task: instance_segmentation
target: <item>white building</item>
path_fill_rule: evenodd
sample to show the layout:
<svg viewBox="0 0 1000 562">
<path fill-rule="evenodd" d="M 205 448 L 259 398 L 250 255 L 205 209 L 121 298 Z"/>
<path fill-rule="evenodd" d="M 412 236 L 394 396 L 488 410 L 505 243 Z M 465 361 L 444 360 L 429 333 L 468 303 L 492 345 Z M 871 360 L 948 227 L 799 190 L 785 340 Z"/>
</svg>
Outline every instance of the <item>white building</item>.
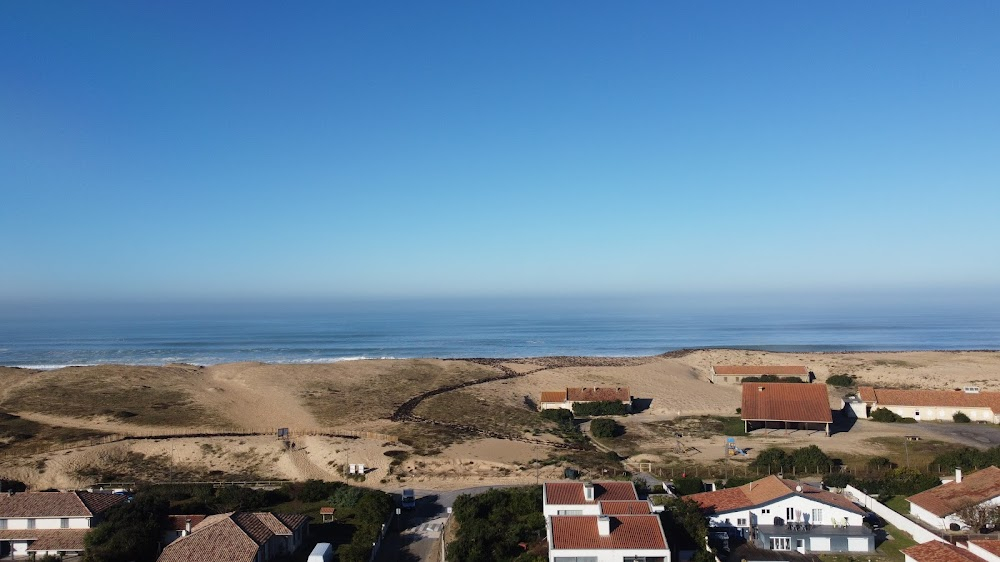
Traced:
<svg viewBox="0 0 1000 562">
<path fill-rule="evenodd" d="M 101 513 L 125 501 L 124 496 L 105 493 L 77 492 L 27 492 L 0 494 L 0 555 L 22 557 L 81 553 L 84 549 L 84 535 L 99 522 Z"/>
<path fill-rule="evenodd" d="M 699 504 L 708 518 L 710 529 L 740 535 L 761 548 L 786 551 L 793 550 L 803 553 L 828 552 L 874 552 L 874 533 L 862 524 L 865 511 L 844 496 L 776 476 L 769 476 L 743 486 L 686 496 Z"/>
<path fill-rule="evenodd" d="M 993 505 L 1000 504 L 1000 468 L 992 466 L 964 477 L 960 469 L 956 469 L 955 479 L 936 487 L 907 498 L 910 503 L 910 514 L 932 527 L 942 530 L 947 530 L 956 527 L 960 529 L 969 527 L 956 513 L 965 508 L 982 504 Z"/>
<path fill-rule="evenodd" d="M 756 379 L 763 377 L 776 377 L 780 380 L 773 380 L 770 382 L 778 382 L 783 379 L 787 382 L 791 377 L 805 383 L 812 381 L 808 368 L 803 365 L 782 366 L 764 365 L 712 365 L 711 370 L 711 382 L 718 384 L 723 383 L 740 384 L 748 377 Z"/>
<path fill-rule="evenodd" d="M 669 547 L 658 515 L 651 513 L 651 503 L 639 500 L 632 482 L 587 482 L 546 483 L 543 489 L 543 510 L 546 520 L 550 562 L 671 562 Z"/>
<path fill-rule="evenodd" d="M 917 390 L 885 389 L 870 387 L 858 387 L 857 398 L 864 402 L 868 413 L 880 408 L 885 408 L 904 418 L 912 418 L 918 421 L 953 421 L 954 414 L 962 412 L 973 421 L 1000 423 L 1000 392 L 982 392 L 977 386 L 968 386 L 960 390 Z"/>
<path fill-rule="evenodd" d="M 561 409 L 572 410 L 574 404 L 590 402 L 622 402 L 630 412 L 632 405 L 632 398 L 629 387 L 583 387 L 579 388 L 567 388 L 562 391 L 542 391 L 539 403 L 539 410 L 554 409 Z"/>
</svg>

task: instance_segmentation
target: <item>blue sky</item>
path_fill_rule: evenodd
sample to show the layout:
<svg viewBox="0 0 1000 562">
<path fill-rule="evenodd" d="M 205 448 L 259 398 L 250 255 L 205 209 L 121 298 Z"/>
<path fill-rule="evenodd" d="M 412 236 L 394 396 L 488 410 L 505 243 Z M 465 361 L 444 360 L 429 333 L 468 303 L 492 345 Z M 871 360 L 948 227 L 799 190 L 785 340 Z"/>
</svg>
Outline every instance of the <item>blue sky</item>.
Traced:
<svg viewBox="0 0 1000 562">
<path fill-rule="evenodd" d="M 991 290 L 1000 287 L 1000 66 L 1000 4 L 993 2 L 627 2 L 296 2 L 0 2 L 0 300 L 373 297 L 789 291 Z"/>
</svg>

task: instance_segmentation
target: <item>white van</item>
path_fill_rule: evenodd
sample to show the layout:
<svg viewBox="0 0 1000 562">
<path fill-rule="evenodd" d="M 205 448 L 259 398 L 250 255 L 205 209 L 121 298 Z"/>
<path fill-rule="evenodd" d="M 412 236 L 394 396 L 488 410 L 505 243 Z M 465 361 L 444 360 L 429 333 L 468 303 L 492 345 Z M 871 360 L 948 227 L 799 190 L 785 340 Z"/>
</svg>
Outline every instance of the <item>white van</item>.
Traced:
<svg viewBox="0 0 1000 562">
<path fill-rule="evenodd" d="M 404 489 L 402 492 L 402 497 L 401 504 L 404 509 L 413 509 L 415 506 L 415 494 L 413 489 Z"/>
<path fill-rule="evenodd" d="M 331 562 L 333 553 L 333 551 L 331 543 L 318 543 L 311 552 L 308 557 L 307 562 Z"/>
</svg>

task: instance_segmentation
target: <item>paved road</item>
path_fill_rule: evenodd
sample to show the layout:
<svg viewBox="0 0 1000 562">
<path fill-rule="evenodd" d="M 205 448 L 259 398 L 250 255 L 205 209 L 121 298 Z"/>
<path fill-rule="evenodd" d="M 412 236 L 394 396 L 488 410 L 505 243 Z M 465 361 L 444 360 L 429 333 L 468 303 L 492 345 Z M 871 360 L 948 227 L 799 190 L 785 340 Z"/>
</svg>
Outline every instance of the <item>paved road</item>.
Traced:
<svg viewBox="0 0 1000 562">
<path fill-rule="evenodd" d="M 415 509 L 403 511 L 386 537 L 378 557 L 378 562 L 415 562 L 428 560 L 436 548 L 440 548 L 438 541 L 442 528 L 448 517 L 447 509 L 452 507 L 458 496 L 465 494 L 474 495 L 496 488 L 512 487 L 507 485 L 470 488 L 452 491 L 435 491 L 415 489 L 417 500 Z M 399 505 L 400 494 L 396 493 L 394 497 Z"/>
</svg>

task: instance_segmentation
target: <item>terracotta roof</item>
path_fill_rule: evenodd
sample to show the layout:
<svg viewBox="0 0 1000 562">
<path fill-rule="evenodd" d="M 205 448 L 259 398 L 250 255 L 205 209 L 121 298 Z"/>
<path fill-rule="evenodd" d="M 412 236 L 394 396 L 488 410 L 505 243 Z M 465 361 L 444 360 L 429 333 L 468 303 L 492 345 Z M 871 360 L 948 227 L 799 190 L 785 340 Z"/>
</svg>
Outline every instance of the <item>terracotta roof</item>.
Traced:
<svg viewBox="0 0 1000 562">
<path fill-rule="evenodd" d="M 966 507 L 978 504 L 996 497 L 1000 496 L 1000 468 L 992 466 L 963 477 L 962 483 L 952 482 L 938 486 L 907 498 L 912 503 L 940 517 L 945 517 Z"/>
<path fill-rule="evenodd" d="M 0 518 L 32 518 L 55 517 L 90 517 L 124 501 L 124 496 L 112 494 L 81 492 L 24 492 L 11 495 L 5 494 L 0 494 Z"/>
<path fill-rule="evenodd" d="M 610 517 L 610 534 L 602 537 L 598 531 L 598 516 L 551 516 L 552 549 L 667 549 L 666 541 L 658 515 L 648 514 L 646 515 L 622 515 Z"/>
<path fill-rule="evenodd" d="M 1000 556 L 1000 540 L 972 540 L 968 543 L 979 547 L 996 556 Z"/>
<path fill-rule="evenodd" d="M 551 402 L 560 403 L 566 401 L 566 391 L 544 391 L 541 393 L 541 397 L 540 401 L 543 403 L 547 403 Z"/>
<path fill-rule="evenodd" d="M 967 550 L 938 540 L 933 540 L 928 542 L 916 545 L 902 550 L 904 554 L 912 558 L 918 562 L 983 562 L 983 559 L 976 556 Z"/>
<path fill-rule="evenodd" d="M 169 515 L 170 524 L 170 528 L 177 531 L 182 531 L 186 529 L 187 520 L 191 521 L 192 529 L 200 523 L 207 517 L 204 515 Z"/>
<path fill-rule="evenodd" d="M 797 422 L 832 423 L 832 415 L 826 384 L 788 383 L 766 383 L 753 382 L 743 383 L 741 419 L 758 421 L 763 420 Z"/>
<path fill-rule="evenodd" d="M 995 413 L 1000 413 L 1000 392 L 980 392 L 970 393 L 959 390 L 915 390 L 893 389 L 878 389 L 871 387 L 859 387 L 858 395 L 861 400 L 886 406 L 942 407 L 955 408 L 989 408 Z"/>
<path fill-rule="evenodd" d="M 605 515 L 626 515 L 647 514 L 651 513 L 649 502 L 645 501 L 616 500 L 604 501 L 599 502 L 601 513 Z"/>
<path fill-rule="evenodd" d="M 575 402 L 600 401 L 616 401 L 627 402 L 632 400 L 629 387 L 584 387 L 582 388 L 566 388 L 566 394 L 569 400 Z"/>
<path fill-rule="evenodd" d="M 256 557 L 259 547 L 275 535 L 290 535 L 294 529 L 308 522 L 308 517 L 300 515 L 240 512 L 232 512 L 207 517 L 188 535 L 169 544 L 160 555 L 157 562 L 187 562 L 193 560 L 211 560 L 215 562 L 252 562 Z"/>
<path fill-rule="evenodd" d="M 323 515 L 333 515 L 335 512 L 335 508 L 331 507 L 321 507 L 320 510 L 320 514 Z"/>
<path fill-rule="evenodd" d="M 771 366 L 769 365 L 761 366 L 717 365 L 712 367 L 716 374 L 721 375 L 756 376 L 766 375 L 787 376 L 799 376 L 808 375 L 809 371 L 806 366 L 799 365 L 789 366 Z"/>
<path fill-rule="evenodd" d="M 865 514 L 864 510 L 857 506 L 844 496 L 791 480 L 782 479 L 772 475 L 742 486 L 692 495 L 684 497 L 699 504 L 703 511 L 716 514 L 762 506 L 784 497 L 794 495 L 843 509 L 858 514 Z M 797 487 L 801 487 L 802 491 L 797 491 Z"/>
<path fill-rule="evenodd" d="M 630 500 L 634 501 L 638 499 L 634 486 L 631 482 L 615 481 L 607 481 L 603 482 L 593 482 L 595 490 L 595 501 L 586 501 L 584 494 L 584 482 L 568 482 L 544 483 L 546 503 L 550 505 L 578 505 L 593 504 L 601 501 Z"/>
<path fill-rule="evenodd" d="M 0 530 L 0 540 L 4 541 L 15 540 L 26 540 L 31 541 L 28 547 L 28 551 L 46 551 L 50 550 L 73 551 L 84 551 L 84 537 L 90 529 L 34 529 L 32 530 Z"/>
</svg>

